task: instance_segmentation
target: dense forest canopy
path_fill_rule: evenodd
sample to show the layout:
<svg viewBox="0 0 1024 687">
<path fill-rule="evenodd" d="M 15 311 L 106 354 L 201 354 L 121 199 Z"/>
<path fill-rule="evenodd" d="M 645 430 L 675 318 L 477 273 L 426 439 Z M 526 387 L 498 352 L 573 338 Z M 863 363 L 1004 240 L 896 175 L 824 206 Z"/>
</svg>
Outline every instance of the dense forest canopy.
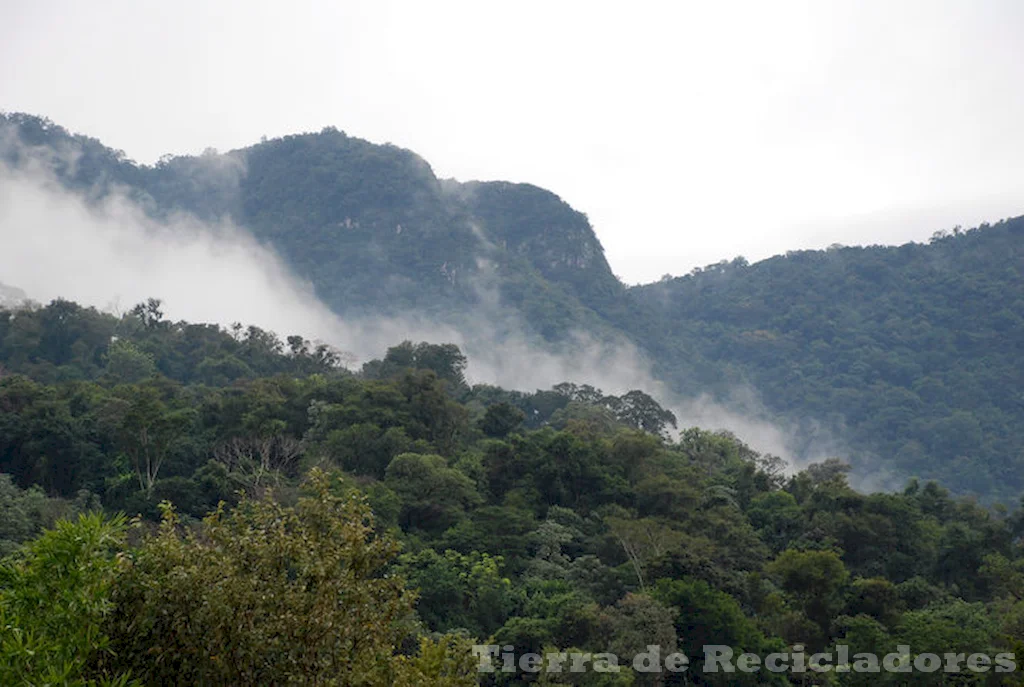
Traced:
<svg viewBox="0 0 1024 687">
<path fill-rule="evenodd" d="M 346 370 L 330 349 L 251 327 L 222 328 L 168 321 L 153 299 L 117 318 L 65 300 L 1 313 L 0 327 L 0 551 L 9 555 L 0 566 L 0 681 L 4 684 L 274 684 L 415 685 L 528 684 L 538 676 L 524 671 L 479 674 L 471 643 L 513 646 L 517 652 L 587 651 L 633 656 L 653 644 L 691 656 L 693 671 L 665 676 L 633 671 L 571 676 L 571 683 L 544 674 L 541 684 L 800 684 L 802 677 L 779 673 L 704 673 L 701 647 L 710 642 L 761 655 L 799 644 L 814 652 L 842 645 L 883 655 L 906 643 L 916 653 L 1018 653 L 1024 636 L 1024 511 L 957 499 L 935 482 L 910 481 L 897 493 L 859 494 L 847 482 L 848 466 L 832 460 L 793 474 L 730 434 L 677 426 L 677 418 L 640 390 L 613 397 L 592 386 L 569 383 L 529 393 L 466 383 L 466 358 L 452 345 L 404 342 L 355 371 Z M 932 684 L 930 674 L 831 675 L 834 684 Z M 996 684 L 1017 676 L 963 669 L 956 684 Z"/>
<path fill-rule="evenodd" d="M 471 381 L 462 349 L 444 341 L 400 341 L 361 366 L 329 344 L 242 324 L 227 327 L 168 319 L 157 297 L 116 316 L 66 299 L 28 303 L 15 284 L 0 285 L 0 684 L 64 685 L 263 684 L 413 685 L 936 684 L 931 674 L 707 673 L 701 647 L 716 643 L 760 655 L 792 649 L 878 653 L 1020 655 L 1024 638 L 1024 339 L 1023 218 L 936 234 L 929 243 L 799 251 L 751 264 L 740 257 L 649 285 L 627 286 L 614 276 L 587 217 L 544 189 L 525 184 L 439 180 L 425 161 L 407 150 L 368 143 L 331 129 L 261 142 L 244 150 L 163 159 L 150 167 L 38 117 L 9 113 L 0 122 L 0 162 L 22 171 L 43 167 L 90 203 L 121 193 L 157 219 L 183 211 L 209 222 L 227 218 L 274 248 L 340 316 L 420 315 L 456 327 L 490 326 L 500 337 L 514 321 L 534 343 L 566 341 L 577 333 L 633 341 L 676 394 L 727 399 L 738 389 L 754 388 L 769 420 L 793 426 L 806 447 L 825 434 L 841 439 L 841 455 L 797 470 L 726 431 L 691 426 L 640 388 L 611 394 L 581 379 L 517 391 Z M 667 675 L 633 670 L 567 675 L 477 671 L 474 643 L 512 647 L 513 653 L 608 652 L 628 658 L 653 645 L 691 657 L 692 671 Z M 946 684 L 1021 684 L 1018 674 L 963 668 Z M 891 477 L 884 492 L 853 489 L 855 477 L 885 473 Z"/>
<path fill-rule="evenodd" d="M 613 274 L 587 218 L 549 192 L 527 184 L 439 181 L 425 161 L 407 150 L 368 143 L 333 129 L 270 140 L 233 152 L 164 158 L 154 166 L 139 165 L 98 142 L 31 115 L 7 114 L 1 159 L 15 167 L 43 157 L 66 186 L 96 199 L 115 190 L 127 194 L 158 217 L 183 210 L 204 219 L 229 218 L 275 248 L 299 275 L 312 281 L 318 296 L 341 315 L 415 314 L 461 327 L 507 332 L 511 326 L 540 342 L 557 342 L 583 331 L 599 338 L 626 337 L 648 357 L 656 375 L 681 397 L 708 394 L 726 404 L 737 390 L 753 390 L 767 419 L 795 429 L 795 458 L 806 458 L 824 435 L 861 478 L 880 473 L 893 476 L 886 486 L 896 486 L 906 478 L 937 479 L 959 492 L 1013 503 L 1024 488 L 1024 399 L 1021 395 L 1024 330 L 1024 280 L 1020 272 L 1024 217 L 966 231 L 938 232 L 931 242 L 893 247 L 835 247 L 822 251 L 798 251 L 750 265 L 740 257 L 653 284 L 627 288 Z"/>
<path fill-rule="evenodd" d="M 711 364 L 756 387 L 770 407 L 840 428 L 862 471 L 893 466 L 910 475 L 926 475 L 984 496 L 1015 499 L 1022 487 L 1024 403 L 1024 217 L 967 231 L 938 232 L 928 244 L 863 248 L 833 247 L 824 251 L 798 251 L 750 265 L 740 260 L 711 266 L 687 276 L 633 289 L 633 294 L 655 312 L 665 338 L 689 343 Z"/>
</svg>

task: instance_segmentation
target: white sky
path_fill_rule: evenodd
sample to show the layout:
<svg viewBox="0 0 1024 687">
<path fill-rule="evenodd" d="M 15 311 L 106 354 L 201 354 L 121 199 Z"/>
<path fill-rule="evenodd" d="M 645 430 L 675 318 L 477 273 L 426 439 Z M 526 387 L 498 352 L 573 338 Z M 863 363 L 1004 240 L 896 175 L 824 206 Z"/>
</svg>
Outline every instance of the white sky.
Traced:
<svg viewBox="0 0 1024 687">
<path fill-rule="evenodd" d="M 242 147 L 260 139 L 333 125 L 353 135 L 410 148 L 426 158 L 442 178 L 525 180 L 553 190 L 591 218 L 616 273 L 631 284 L 742 254 L 752 260 L 796 248 L 921 240 L 938 229 L 1024 214 L 1024 2 L 1017 0 L 835 0 L 728 2 L 407 1 L 251 0 L 232 2 L 192 0 L 0 0 L 0 109 L 41 114 L 76 132 L 91 135 L 145 163 L 165 154 Z"/>
</svg>

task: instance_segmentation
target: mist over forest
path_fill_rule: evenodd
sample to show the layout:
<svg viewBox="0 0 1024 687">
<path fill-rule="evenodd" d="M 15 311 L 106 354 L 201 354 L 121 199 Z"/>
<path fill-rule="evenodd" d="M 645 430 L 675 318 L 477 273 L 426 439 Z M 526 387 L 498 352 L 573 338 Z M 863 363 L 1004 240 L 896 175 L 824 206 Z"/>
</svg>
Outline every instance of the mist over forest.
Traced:
<svg viewBox="0 0 1024 687">
<path fill-rule="evenodd" d="M 969 231 L 938 228 L 930 243 L 798 251 L 750 265 L 739 257 L 645 286 L 626 287 L 614 275 L 586 218 L 548 191 L 524 184 L 438 181 L 425 161 L 409 151 L 366 143 L 333 129 L 270 140 L 239 151 L 164 158 L 154 166 L 135 165 L 121 153 L 39 118 L 17 114 L 5 117 L 3 280 L 41 303 L 61 297 L 115 312 L 155 296 L 173 318 L 226 325 L 239 322 L 328 342 L 359 365 L 402 340 L 455 343 L 469 356 L 469 379 L 530 392 L 570 380 L 619 392 L 641 387 L 675 410 L 683 425 L 726 429 L 799 467 L 834 456 L 852 464 L 854 480 L 865 488 L 899 488 L 909 476 L 942 481 L 984 499 L 1015 499 L 1024 445 L 1013 428 L 1023 412 L 1014 331 L 1020 330 L 1019 219 Z"/>
<path fill-rule="evenodd" d="M 357 139 L 333 128 L 269 139 L 239 150 L 163 158 L 151 166 L 39 116 L 0 114 L 0 554 L 0 620 L 19 631 L 0 641 L 0 683 L 14 684 L 156 684 L 528 684 L 525 672 L 481 676 L 467 647 L 475 641 L 534 651 L 579 649 L 631 655 L 654 643 L 697 656 L 708 642 L 761 654 L 799 644 L 820 652 L 844 643 L 870 652 L 909 642 L 916 651 L 1014 653 L 1024 640 L 1024 512 L 1019 509 L 1024 488 L 1024 216 L 971 228 L 938 227 L 930 242 L 793 251 L 753 263 L 738 256 L 653 283 L 629 286 L 617 277 L 587 216 L 548 190 L 518 182 L 441 180 L 415 152 Z M 783 674 L 655 676 L 630 670 L 573 684 L 798 684 Z M 850 673 L 820 684 L 918 684 Z M 1012 684 L 993 673 L 964 674 L 965 684 Z M 344 579 L 322 561 L 366 562 Z M 69 619 L 67 606 L 41 604 L 49 595 L 88 610 Z M 62 577 L 62 555 L 82 568 Z"/>
</svg>

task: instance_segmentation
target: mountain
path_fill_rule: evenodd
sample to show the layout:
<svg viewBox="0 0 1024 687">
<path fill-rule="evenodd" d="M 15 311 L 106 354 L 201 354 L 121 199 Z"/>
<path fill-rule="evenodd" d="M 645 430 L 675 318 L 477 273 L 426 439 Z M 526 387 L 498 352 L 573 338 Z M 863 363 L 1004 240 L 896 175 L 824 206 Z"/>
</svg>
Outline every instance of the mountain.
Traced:
<svg viewBox="0 0 1024 687">
<path fill-rule="evenodd" d="M 1024 488 L 1024 370 L 1024 280 L 1021 276 L 1024 217 L 937 236 L 929 243 L 797 251 L 749 265 L 742 257 L 657 283 L 628 288 L 615 277 L 588 219 L 549 191 L 527 184 L 442 180 L 420 156 L 392 145 L 375 145 L 332 129 L 274 139 L 231 152 L 165 158 L 153 166 L 138 165 L 98 142 L 30 115 L 8 114 L 3 117 L 8 134 L 0 158 L 15 167 L 44 151 L 64 185 L 95 198 L 120 189 L 157 216 L 185 211 L 207 220 L 228 218 L 275 248 L 331 308 L 342 315 L 419 314 L 460 327 L 487 325 L 498 331 L 522 330 L 539 341 L 559 342 L 582 330 L 597 338 L 628 339 L 649 357 L 658 376 L 683 397 L 707 394 L 726 403 L 739 390 L 753 389 L 768 419 L 794 428 L 798 454 L 828 436 L 863 478 L 882 471 L 901 481 L 907 477 L 939 478 L 960 491 L 1015 502 Z"/>
<path fill-rule="evenodd" d="M 857 451 L 861 470 L 896 466 L 904 473 L 936 477 L 961 489 L 1017 500 L 1024 447 L 1021 437 L 1024 410 L 1024 217 L 972 230 L 937 234 L 929 243 L 792 252 L 750 265 L 741 260 L 711 266 L 684 277 L 636 288 L 631 292 L 654 312 L 663 339 L 687 341 L 713 366 L 724 368 L 759 391 L 768 407 L 791 417 L 810 417 L 842 429 L 847 443 Z"/>
<path fill-rule="evenodd" d="M 137 165 L 93 139 L 74 135 L 42 118 L 15 114 L 4 118 L 18 145 L 8 145 L 0 158 L 17 167 L 45 150 L 58 177 L 69 187 L 99 198 L 117 189 L 143 204 L 156 217 L 183 210 L 205 220 L 229 219 L 274 247 L 301 276 L 311 281 L 320 299 L 342 315 L 393 314 L 411 311 L 465 324 L 460 315 L 495 302 L 522 315 L 531 329 L 552 341 L 566 335 L 572 325 L 600 329 L 600 320 L 582 298 L 621 297 L 625 290 L 611 272 L 600 244 L 586 218 L 548 191 L 524 184 L 463 184 L 437 179 L 428 163 L 413 153 L 390 145 L 375 145 L 329 128 L 318 133 L 288 136 L 229 153 L 165 158 L 153 166 Z"/>
</svg>

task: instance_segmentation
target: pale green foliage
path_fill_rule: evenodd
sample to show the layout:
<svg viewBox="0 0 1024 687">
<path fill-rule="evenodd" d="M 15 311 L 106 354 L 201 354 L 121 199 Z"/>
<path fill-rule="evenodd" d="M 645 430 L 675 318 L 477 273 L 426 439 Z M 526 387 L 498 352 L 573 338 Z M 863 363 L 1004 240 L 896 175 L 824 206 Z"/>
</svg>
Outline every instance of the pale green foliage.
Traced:
<svg viewBox="0 0 1024 687">
<path fill-rule="evenodd" d="M 412 657 L 400 656 L 395 659 L 390 687 L 468 687 L 479 684 L 476 678 L 477 668 L 477 660 L 471 652 L 471 640 L 450 635 L 445 635 L 437 639 L 421 638 L 418 655 Z"/>
<path fill-rule="evenodd" d="M 272 501 L 245 499 L 230 513 L 221 508 L 206 518 L 199 529 L 183 532 L 169 505 L 158 533 L 142 545 L 114 597 L 117 605 L 113 636 L 121 655 L 149 683 L 260 685 L 292 683 L 354 685 L 391 685 L 396 671 L 405 674 L 451 668 L 443 661 L 430 659 L 437 647 L 431 646 L 422 666 L 416 659 L 395 659 L 395 647 L 408 633 L 414 597 L 400 577 L 389 575 L 387 568 L 398 549 L 395 542 L 374 532 L 371 512 L 365 501 L 321 472 L 313 471 L 295 508 Z"/>
<path fill-rule="evenodd" d="M 124 545 L 126 523 L 123 517 L 107 519 L 98 514 L 80 515 L 77 521 L 62 521 L 0 565 L 0 685 L 60 685 L 66 687 L 133 684 L 124 674 L 114 675 L 93 668 L 101 655 L 109 651 L 109 639 L 102 624 L 110 609 L 109 594 L 120 567 L 119 553 Z"/>
</svg>

